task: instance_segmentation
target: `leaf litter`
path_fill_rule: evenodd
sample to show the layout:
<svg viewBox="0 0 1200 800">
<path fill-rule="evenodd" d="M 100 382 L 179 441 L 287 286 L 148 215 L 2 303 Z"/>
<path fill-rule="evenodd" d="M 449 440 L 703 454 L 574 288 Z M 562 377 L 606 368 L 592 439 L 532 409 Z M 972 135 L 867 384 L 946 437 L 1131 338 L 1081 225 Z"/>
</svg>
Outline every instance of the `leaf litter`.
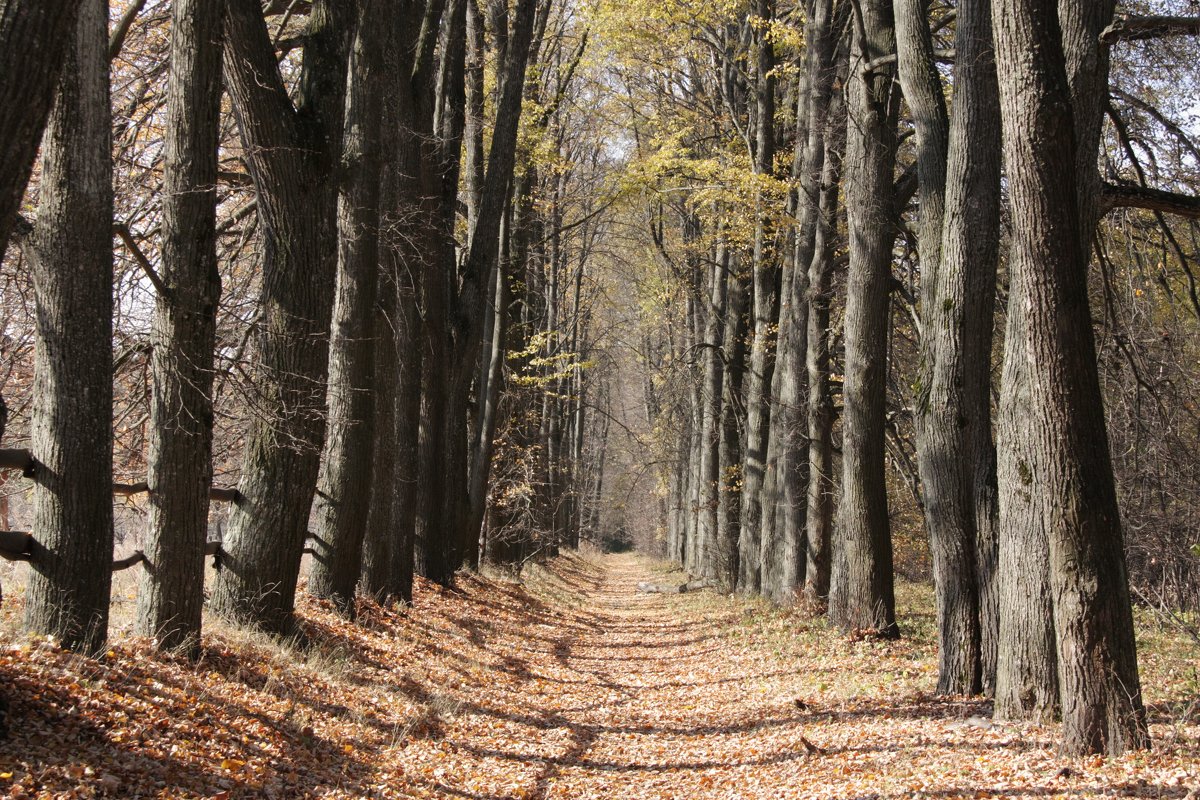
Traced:
<svg viewBox="0 0 1200 800">
<path fill-rule="evenodd" d="M 10 636 L 0 642 L 0 694 L 7 699 L 9 736 L 0 742 L 0 793 L 7 797 L 238 798 L 755 798 L 1200 797 L 1200 723 L 1195 717 L 1196 666 L 1185 649 L 1154 646 L 1143 658 L 1143 678 L 1152 711 L 1154 750 L 1114 759 L 1062 757 L 1054 750 L 1058 726 L 990 722 L 987 704 L 975 698 L 935 698 L 936 662 L 928 587 L 902 587 L 904 639 L 896 643 L 836 635 L 819 618 L 709 591 L 682 594 L 638 593 L 639 581 L 670 579 L 664 569 L 636 556 L 568 556 L 533 570 L 525 583 L 464 574 L 450 591 L 419 580 L 414 608 L 393 610 L 363 603 L 357 624 L 342 620 L 324 603 L 302 598 L 298 611 L 302 640 L 285 644 L 213 623 L 198 660 L 153 652 L 146 641 L 126 637 L 97 659 L 71 654 L 46 641 Z"/>
</svg>

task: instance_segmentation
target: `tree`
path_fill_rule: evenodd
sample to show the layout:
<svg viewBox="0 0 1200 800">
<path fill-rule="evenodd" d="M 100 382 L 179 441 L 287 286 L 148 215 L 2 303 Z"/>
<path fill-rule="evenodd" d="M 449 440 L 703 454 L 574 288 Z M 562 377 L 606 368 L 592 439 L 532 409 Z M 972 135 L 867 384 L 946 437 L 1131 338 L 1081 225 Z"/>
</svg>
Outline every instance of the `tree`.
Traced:
<svg viewBox="0 0 1200 800">
<path fill-rule="evenodd" d="M 1006 348 L 1006 360 L 1019 358 L 1028 374 L 1028 461 L 1018 465 L 1026 489 L 1043 511 L 1039 532 L 1047 541 L 1062 704 L 1064 748 L 1072 753 L 1105 752 L 1115 755 L 1147 744 L 1121 530 L 1097 372 L 1086 277 L 1091 224 L 1095 223 L 1094 162 L 1079 151 L 1099 138 L 1088 134 L 1094 123 L 1087 113 L 1096 77 L 1094 64 L 1081 71 L 1080 51 L 1095 53 L 1096 46 L 1078 44 L 1088 34 L 1100 35 L 1087 18 L 1104 10 L 1063 7 L 1052 0 L 994 0 L 995 38 L 1013 224 L 1010 303 L 1022 310 L 1026 331 L 1018 346 Z M 1001 403 L 1011 406 L 1013 389 L 1005 386 Z"/>
<path fill-rule="evenodd" d="M 384 280 L 394 288 L 393 330 L 397 367 L 393 425 L 394 471 L 392 484 L 394 540 L 389 581 L 399 599 L 410 601 L 413 571 L 426 573 L 427 526 L 435 524 L 442 500 L 436 478 L 442 400 L 436 386 L 421 379 L 427 366 L 444 357 L 439 338 L 432 338 L 427 331 L 440 327 L 445 310 L 438 260 L 436 215 L 441 194 L 438 168 L 443 162 L 440 145 L 433 133 L 437 86 L 436 49 L 446 0 L 414 0 L 392 19 L 392 36 L 401 46 L 387 49 L 388 71 L 392 78 L 384 107 L 384 151 L 393 154 L 388 180 L 382 190 L 384 199 Z"/>
<path fill-rule="evenodd" d="M 927 1 L 907 0 L 897 5 L 898 68 L 916 131 L 919 187 L 921 284 L 921 362 L 915 397 L 919 465 L 925 516 L 933 557 L 939 621 L 939 693 L 972 694 L 993 683 L 994 655 L 984 661 L 985 644 L 994 653 L 998 621 L 994 601 L 996 494 L 990 408 L 991 339 L 998 241 L 1000 183 L 998 98 L 992 54 L 989 0 L 963 0 L 956 18 L 956 65 L 952 114 L 947 113 L 929 27 Z"/>
<path fill-rule="evenodd" d="M 309 582 L 309 591 L 317 597 L 330 599 L 343 614 L 353 615 L 355 588 L 359 579 L 369 510 L 380 507 L 372 501 L 374 460 L 376 403 L 390 403 L 392 398 L 376 392 L 375 378 L 377 337 L 375 312 L 378 280 L 381 167 L 379 152 L 383 58 L 387 15 L 397 10 L 383 0 L 367 0 L 363 6 L 350 55 L 342 162 L 343 177 L 338 200 L 338 260 L 330 348 L 325 451 L 317 486 L 317 552 Z M 386 484 L 379 484 L 377 491 L 387 493 Z"/>
<path fill-rule="evenodd" d="M 113 541 L 112 500 L 112 181 L 107 22 L 107 2 L 86 0 L 67 46 L 66 62 L 46 130 L 37 219 L 31 230 L 23 225 L 18 237 L 31 267 L 38 308 L 32 444 L 35 466 L 34 515 L 35 550 L 26 603 L 25 626 L 33 632 L 56 636 L 65 647 L 87 652 L 97 651 L 106 640 Z"/>
<path fill-rule="evenodd" d="M 221 37 L 225 3 L 199 0 L 177 0 L 172 6 L 171 43 L 164 158 L 161 289 L 156 298 L 152 361 L 153 383 L 147 482 L 150 492 L 150 508 L 144 550 L 146 560 L 138 591 L 138 631 L 164 648 L 195 647 L 199 644 L 203 595 L 203 559 L 208 530 L 209 492 L 212 484 L 213 368 L 217 307 L 221 289 L 216 250 L 216 197 L 221 89 Z"/>
<path fill-rule="evenodd" d="M 850 245 L 845 326 L 845 359 L 842 496 L 833 542 L 829 615 L 832 622 L 845 631 L 872 630 L 884 636 L 896 636 L 891 541 L 884 456 L 885 375 L 888 351 L 890 267 L 896 229 L 892 204 L 898 94 L 893 90 L 892 67 L 871 63 L 896 51 L 890 2 L 864 0 L 855 7 L 850 62 L 845 188 Z"/>
<path fill-rule="evenodd" d="M 247 430 L 238 499 L 231 512 L 212 604 L 217 612 L 278 633 L 290 633 L 295 592 L 324 432 L 324 396 L 336 258 L 336 184 L 334 171 L 341 149 L 347 51 L 355 15 L 353 0 L 316 0 L 311 8 L 297 102 L 294 106 L 283 81 L 258 0 L 229 0 L 226 19 L 225 74 L 258 199 L 258 214 L 264 231 L 261 301 L 256 343 L 256 408 Z"/>
<path fill-rule="evenodd" d="M 540 44 L 533 36 L 540 12 L 537 0 L 518 0 L 508 30 L 501 33 L 506 38 L 496 100 L 496 121 L 489 144 L 487 164 L 462 266 L 461 285 L 454 298 L 453 313 L 443 334 L 447 336 L 451 368 L 446 372 L 448 406 L 447 415 L 448 434 L 453 438 L 442 467 L 447 487 L 457 486 L 461 491 L 447 491 L 442 519 L 445 530 L 446 558 L 442 564 L 452 572 L 464 563 L 477 567 L 479 529 L 473 528 L 470 514 L 463 513 L 469 506 L 466 424 L 468 419 L 467 400 L 482 348 L 489 284 L 500 251 L 500 230 L 516 160 L 517 142 L 527 66 Z M 457 197 L 457 170 L 452 193 Z"/>
<path fill-rule="evenodd" d="M 761 181 L 755 192 L 755 221 L 751 270 L 753 287 L 751 309 L 753 321 L 748 370 L 741 516 L 738 545 L 738 590 L 755 594 L 761 590 L 762 503 L 770 435 L 770 397 L 775 364 L 775 328 L 779 318 L 778 272 L 779 267 L 764 185 L 774 173 L 776 146 L 775 116 L 776 102 L 775 49 L 769 29 L 775 14 L 773 0 L 755 0 L 753 5 L 755 38 L 757 56 L 754 83 L 754 126 L 753 155 L 754 173 Z"/>
<path fill-rule="evenodd" d="M 785 514 L 792 516 L 790 527 L 798 532 L 803 525 L 803 564 L 795 567 L 802 578 L 807 601 L 814 607 L 825 601 L 829 584 L 829 543 L 832 514 L 832 402 L 829 371 L 829 297 L 836 223 L 837 187 L 840 182 L 840 150 L 845 124 L 832 109 L 835 83 L 839 72 L 839 42 L 843 41 L 850 4 L 818 0 L 808 3 L 805 34 L 808 45 L 803 66 L 806 89 L 797 112 L 805 121 L 796 145 L 797 172 L 794 262 L 789 301 L 793 336 L 781 337 L 781 360 L 787 363 L 797 385 L 807 391 L 807 398 L 790 400 L 798 408 L 782 416 L 791 422 L 781 423 L 781 447 L 792 452 L 780 462 Z"/>
</svg>

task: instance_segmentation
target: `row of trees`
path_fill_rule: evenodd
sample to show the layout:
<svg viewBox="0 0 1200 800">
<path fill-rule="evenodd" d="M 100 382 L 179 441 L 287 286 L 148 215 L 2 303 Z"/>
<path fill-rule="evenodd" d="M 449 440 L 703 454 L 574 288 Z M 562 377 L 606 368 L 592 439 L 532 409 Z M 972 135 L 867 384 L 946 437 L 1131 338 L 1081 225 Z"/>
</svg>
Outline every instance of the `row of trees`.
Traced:
<svg viewBox="0 0 1200 800">
<path fill-rule="evenodd" d="M 134 0 L 116 10 L 103 0 L 0 0 L 0 92 L 7 103 L 0 238 L 14 241 L 2 268 L 4 392 L 13 408 L 0 463 L 33 478 L 32 532 L 0 533 L 0 553 L 31 561 L 26 625 L 86 651 L 106 637 L 114 537 L 113 494 L 148 497 L 140 552 L 115 566 L 139 565 L 138 629 L 164 646 L 196 646 L 205 602 L 203 555 L 217 558 L 211 609 L 272 632 L 290 632 L 304 553 L 313 555 L 307 590 L 352 615 L 357 590 L 386 601 L 411 601 L 414 573 L 444 583 L 484 559 L 511 564 L 638 523 L 626 499 L 638 483 L 619 469 L 660 470 L 665 552 L 699 576 L 780 602 L 802 599 L 848 633 L 898 636 L 893 589 L 893 509 L 911 497 L 928 528 L 938 606 L 941 693 L 994 693 L 1002 717 L 1063 717 L 1068 750 L 1118 752 L 1147 743 L 1132 630 L 1125 534 L 1140 583 L 1195 598 L 1197 569 L 1186 538 L 1194 528 L 1197 356 L 1195 145 L 1172 113 L 1187 109 L 1191 62 L 1171 55 L 1200 25 L 1164 0 L 1116 17 L 1113 0 L 841 0 L 556 4 L 548 0 Z M 655 454 L 609 453 L 636 384 Z M 618 373 L 628 348 L 637 349 L 637 375 Z"/>
<path fill-rule="evenodd" d="M 588 259 L 607 222 L 600 180 L 608 159 L 597 137 L 567 136 L 590 112 L 572 93 L 588 41 L 571 9 L 545 0 L 326 0 L 265 4 L 255 0 L 137 0 L 117 10 L 103 0 L 5 0 L 2 15 L 6 139 L 4 233 L 16 242 L 6 261 L 5 391 L 13 406 L 7 437 L 28 447 L 3 451 L 3 463 L 33 480 L 31 533 L 4 533 L 0 551 L 31 563 L 25 625 L 81 651 L 95 651 L 106 640 L 111 569 L 140 565 L 136 630 L 166 648 L 198 646 L 205 595 L 205 554 L 218 565 L 209 603 L 215 612 L 275 633 L 290 633 L 303 555 L 313 555 L 307 591 L 353 615 L 357 589 L 385 602 L 411 601 L 414 573 L 442 583 L 483 558 L 518 564 L 595 528 L 606 425 L 588 406 L 603 401 L 603 383 L 583 367 L 597 339 Z M 147 497 L 138 554 L 114 563 L 113 495 Z M 209 542 L 214 517 L 223 535 Z"/>
<path fill-rule="evenodd" d="M 1174 394 L 1173 378 L 1143 374 L 1150 349 L 1129 339 L 1114 300 L 1123 279 L 1143 286 L 1137 264 L 1112 252 L 1133 229 L 1132 259 L 1150 259 L 1168 241 L 1151 318 L 1189 338 L 1179 354 L 1194 352 L 1196 304 L 1186 300 L 1195 250 L 1180 241 L 1195 229 L 1194 155 L 1171 156 L 1192 142 L 1164 109 L 1177 101 L 1163 73 L 1150 75 L 1198 25 L 1191 16 L 1131 16 L 1136 11 L 1170 11 L 1163 4 L 1116 15 L 1114 2 L 809 0 L 794 5 L 759 0 L 729 8 L 681 7 L 658 18 L 662 44 L 629 34 L 620 41 L 635 66 L 622 76 L 632 101 L 647 242 L 671 286 L 655 311 L 671 328 L 646 343 L 664 458 L 665 553 L 696 574 L 785 603 L 802 597 L 844 631 L 896 637 L 891 514 L 899 490 L 917 500 L 928 532 L 939 616 L 939 693 L 994 695 L 998 717 L 1063 719 L 1067 750 L 1116 753 L 1148 743 L 1138 680 L 1125 543 L 1105 410 Z M 1143 587 L 1163 578 L 1194 587 L 1195 562 L 1184 533 L 1171 548 L 1135 557 Z M 1161 491 L 1117 449 L 1128 494 L 1172 503 L 1179 485 Z M 1195 439 L 1194 413 L 1166 425 L 1162 435 Z M 1126 419 L 1117 438 L 1140 437 L 1158 423 Z M 1175 508 L 1173 523 L 1186 527 L 1193 512 Z M 1106 319 L 1093 319 L 1094 297 L 1104 303 Z M 1132 391 L 1122 369 L 1138 375 Z"/>
</svg>

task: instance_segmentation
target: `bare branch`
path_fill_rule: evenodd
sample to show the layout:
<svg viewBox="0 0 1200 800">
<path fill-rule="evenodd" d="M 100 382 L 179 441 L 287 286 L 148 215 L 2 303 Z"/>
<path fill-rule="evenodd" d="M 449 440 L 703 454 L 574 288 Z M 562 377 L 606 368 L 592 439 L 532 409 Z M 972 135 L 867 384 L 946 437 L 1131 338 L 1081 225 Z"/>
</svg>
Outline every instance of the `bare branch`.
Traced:
<svg viewBox="0 0 1200 800">
<path fill-rule="evenodd" d="M 138 16 L 146 4 L 147 0 L 132 0 L 111 33 L 109 45 L 109 60 L 114 60 L 121 52 L 130 29 Z"/>
<path fill-rule="evenodd" d="M 1135 16 L 1127 15 L 1119 17 L 1101 33 L 1100 41 L 1105 44 L 1111 44 L 1120 41 L 1139 41 L 1179 36 L 1200 36 L 1200 17 L 1152 16 Z"/>
<path fill-rule="evenodd" d="M 1105 183 L 1103 187 L 1102 207 L 1105 212 L 1118 208 L 1138 208 L 1167 213 L 1191 219 L 1200 219 L 1200 197 L 1145 187 Z"/>
<path fill-rule="evenodd" d="M 128 226 L 123 223 L 117 223 L 112 227 L 148 278 L 160 296 L 171 297 L 171 291 L 159 275 L 149 260 L 137 244 Z"/>
</svg>

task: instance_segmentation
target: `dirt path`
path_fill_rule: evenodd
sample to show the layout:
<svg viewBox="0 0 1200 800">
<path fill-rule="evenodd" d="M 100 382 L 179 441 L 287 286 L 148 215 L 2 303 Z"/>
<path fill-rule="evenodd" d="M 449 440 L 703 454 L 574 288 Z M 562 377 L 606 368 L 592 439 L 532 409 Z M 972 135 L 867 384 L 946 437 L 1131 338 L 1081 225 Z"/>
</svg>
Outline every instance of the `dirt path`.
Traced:
<svg viewBox="0 0 1200 800">
<path fill-rule="evenodd" d="M 638 593 L 638 581 L 666 582 L 635 556 L 610 556 L 597 568 L 579 561 L 560 563 L 557 577 L 539 589 L 548 599 L 499 665 L 512 679 L 482 687 L 464 706 L 440 745 L 468 758 L 459 775 L 435 788 L 449 797 L 596 798 L 893 798 L 909 797 L 1186 796 L 1195 770 L 1149 770 L 1136 757 L 1116 762 L 1065 760 L 1053 753 L 1053 728 L 991 725 L 981 702 L 931 698 L 936 676 L 928 643 L 848 642 L 815 622 L 706 592 L 677 595 Z M 468 778 L 475 775 L 513 774 L 510 787 Z"/>
<path fill-rule="evenodd" d="M 804 762 L 808 756 L 803 740 L 805 717 L 790 700 L 799 683 L 799 671 L 772 664 L 753 649 L 739 650 L 735 642 L 744 611 L 708 594 L 673 595 L 637 593 L 638 581 L 661 580 L 633 557 L 610 557 L 601 573 L 583 567 L 564 574 L 559 602 L 546 607 L 560 618 L 536 624 L 502 666 L 521 679 L 514 685 L 485 687 L 476 701 L 467 705 L 446 738 L 453 740 L 456 730 L 473 740 L 482 726 L 500 734 L 500 742 L 485 748 L 466 747 L 484 760 L 501 760 L 536 772 L 532 787 L 525 785 L 523 797 L 681 797 L 722 793 L 722 787 L 750 791 L 753 784 L 765 785 L 763 768 Z"/>
</svg>

